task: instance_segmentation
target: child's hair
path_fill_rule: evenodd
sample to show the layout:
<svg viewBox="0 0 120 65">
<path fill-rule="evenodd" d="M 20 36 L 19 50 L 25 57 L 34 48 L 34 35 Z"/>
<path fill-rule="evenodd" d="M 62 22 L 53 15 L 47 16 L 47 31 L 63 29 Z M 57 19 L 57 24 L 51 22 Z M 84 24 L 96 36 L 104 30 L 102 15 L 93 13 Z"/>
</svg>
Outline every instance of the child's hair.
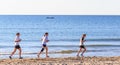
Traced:
<svg viewBox="0 0 120 65">
<path fill-rule="evenodd" d="M 16 35 L 20 35 L 20 33 L 16 33 Z"/>
<path fill-rule="evenodd" d="M 86 36 L 86 34 L 83 34 L 83 36 Z"/>
<path fill-rule="evenodd" d="M 45 35 L 49 33 L 47 32 L 46 32 Z"/>
<path fill-rule="evenodd" d="M 47 32 L 43 35 L 45 36 L 49 33 Z"/>
</svg>

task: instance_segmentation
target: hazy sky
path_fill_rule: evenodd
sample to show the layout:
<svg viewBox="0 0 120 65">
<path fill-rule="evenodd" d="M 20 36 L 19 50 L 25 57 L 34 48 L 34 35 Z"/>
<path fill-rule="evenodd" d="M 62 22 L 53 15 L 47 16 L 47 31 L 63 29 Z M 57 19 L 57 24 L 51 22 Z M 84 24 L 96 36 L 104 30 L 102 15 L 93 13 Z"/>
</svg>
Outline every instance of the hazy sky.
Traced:
<svg viewBox="0 0 120 65">
<path fill-rule="evenodd" d="M 24 15 L 22 14 L 27 14 L 44 15 L 42 14 L 47 15 L 58 15 L 56 14 L 61 15 L 120 15 L 120 0 L 0 0 L 0 14 L 19 14 Z"/>
</svg>

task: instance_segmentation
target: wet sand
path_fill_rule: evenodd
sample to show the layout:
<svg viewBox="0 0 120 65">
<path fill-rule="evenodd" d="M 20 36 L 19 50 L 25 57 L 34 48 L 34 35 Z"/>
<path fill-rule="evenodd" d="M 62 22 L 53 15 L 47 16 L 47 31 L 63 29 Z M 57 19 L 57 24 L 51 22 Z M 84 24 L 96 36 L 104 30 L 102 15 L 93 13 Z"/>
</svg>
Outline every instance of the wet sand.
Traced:
<svg viewBox="0 0 120 65">
<path fill-rule="evenodd" d="M 74 57 L 60 58 L 44 58 L 40 59 L 36 58 L 31 58 L 17 59 L 11 59 L 13 60 L 7 59 L 1 59 L 0 61 L 0 65 L 120 65 L 120 56 L 116 57 L 84 57 L 83 61 L 81 57 Z"/>
</svg>

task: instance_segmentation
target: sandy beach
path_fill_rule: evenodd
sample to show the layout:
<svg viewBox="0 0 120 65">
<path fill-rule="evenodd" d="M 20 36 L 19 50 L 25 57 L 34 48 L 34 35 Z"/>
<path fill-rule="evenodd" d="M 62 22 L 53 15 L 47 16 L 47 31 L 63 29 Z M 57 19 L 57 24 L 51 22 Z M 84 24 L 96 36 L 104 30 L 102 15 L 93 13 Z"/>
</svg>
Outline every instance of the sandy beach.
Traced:
<svg viewBox="0 0 120 65">
<path fill-rule="evenodd" d="M 84 57 L 84 58 L 83 62 L 81 59 L 83 58 L 79 57 L 69 57 L 65 58 L 45 58 L 39 59 L 35 58 L 31 58 L 17 59 L 11 59 L 13 60 L 7 59 L 1 59 L 0 61 L 0 65 L 120 65 L 120 57 Z"/>
</svg>

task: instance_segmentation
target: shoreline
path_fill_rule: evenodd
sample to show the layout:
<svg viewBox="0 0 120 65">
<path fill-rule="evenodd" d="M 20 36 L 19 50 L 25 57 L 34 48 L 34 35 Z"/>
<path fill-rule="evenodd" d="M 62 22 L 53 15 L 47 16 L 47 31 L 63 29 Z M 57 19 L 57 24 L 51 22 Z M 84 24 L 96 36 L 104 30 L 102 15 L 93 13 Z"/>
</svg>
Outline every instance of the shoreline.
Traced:
<svg viewBox="0 0 120 65">
<path fill-rule="evenodd" d="M 89 57 L 84 57 L 83 61 L 81 57 L 72 57 L 58 58 L 40 58 L 42 59 L 35 58 L 31 58 L 17 59 L 11 59 L 13 60 L 8 59 L 4 59 L 0 60 L 0 65 L 17 65 L 15 64 L 20 65 L 80 65 L 78 64 L 87 65 L 119 65 L 120 63 L 120 56 L 106 57 L 97 57 L 93 56 L 95 57 L 91 57 L 87 56 Z"/>
<path fill-rule="evenodd" d="M 52 53 L 49 54 L 50 58 L 65 58 L 68 57 L 66 58 L 71 57 L 76 57 L 76 53 L 72 52 L 74 53 L 69 53 L 67 50 L 67 53 L 63 51 L 63 53 L 54 53 L 50 54 Z M 120 56 L 119 53 L 114 55 L 112 54 L 108 54 L 96 53 L 98 52 L 94 53 L 87 53 L 87 51 L 84 55 L 84 57 L 119 57 Z M 22 57 L 26 59 L 27 58 L 37 58 L 37 54 L 23 54 Z M 5 59 L 9 59 L 9 55 L 11 54 L 4 55 L 0 54 L 0 60 Z M 11 57 L 14 59 L 20 58 L 19 57 L 19 55 L 17 54 L 13 54 L 15 55 Z M 45 54 L 46 53 L 42 53 L 40 57 L 43 58 L 47 57 L 45 55 Z"/>
</svg>

